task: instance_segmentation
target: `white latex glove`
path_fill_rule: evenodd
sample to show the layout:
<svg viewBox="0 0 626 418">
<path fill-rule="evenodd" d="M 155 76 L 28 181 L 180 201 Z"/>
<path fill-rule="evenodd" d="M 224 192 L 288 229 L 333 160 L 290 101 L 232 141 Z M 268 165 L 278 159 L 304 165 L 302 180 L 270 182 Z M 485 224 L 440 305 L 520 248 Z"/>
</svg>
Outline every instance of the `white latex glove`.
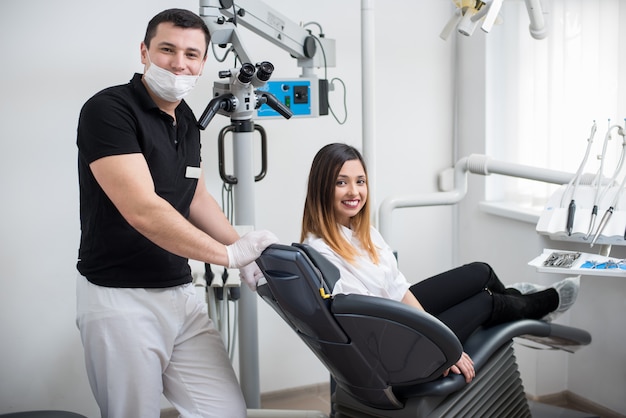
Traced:
<svg viewBox="0 0 626 418">
<path fill-rule="evenodd" d="M 249 264 L 240 268 L 239 269 L 239 274 L 241 281 L 245 282 L 248 287 L 253 291 L 256 291 L 258 281 L 264 277 L 262 272 L 255 261 Z"/>
<path fill-rule="evenodd" d="M 251 231 L 244 235 L 238 240 L 232 244 L 226 246 L 229 262 L 228 268 L 238 268 L 246 266 L 256 260 L 265 249 L 265 248 L 274 243 L 278 243 L 278 239 L 272 232 L 265 230 L 261 230 L 257 231 Z"/>
</svg>

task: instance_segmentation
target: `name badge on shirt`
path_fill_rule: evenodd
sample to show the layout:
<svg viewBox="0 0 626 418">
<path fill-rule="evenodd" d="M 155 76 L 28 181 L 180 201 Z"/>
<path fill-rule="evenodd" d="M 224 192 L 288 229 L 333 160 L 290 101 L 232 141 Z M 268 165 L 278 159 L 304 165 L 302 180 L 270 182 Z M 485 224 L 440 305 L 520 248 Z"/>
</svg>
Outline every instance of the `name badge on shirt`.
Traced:
<svg viewBox="0 0 626 418">
<path fill-rule="evenodd" d="M 199 179 L 201 174 L 201 169 L 202 168 L 198 167 L 187 166 L 186 171 L 186 178 L 190 178 Z"/>
</svg>

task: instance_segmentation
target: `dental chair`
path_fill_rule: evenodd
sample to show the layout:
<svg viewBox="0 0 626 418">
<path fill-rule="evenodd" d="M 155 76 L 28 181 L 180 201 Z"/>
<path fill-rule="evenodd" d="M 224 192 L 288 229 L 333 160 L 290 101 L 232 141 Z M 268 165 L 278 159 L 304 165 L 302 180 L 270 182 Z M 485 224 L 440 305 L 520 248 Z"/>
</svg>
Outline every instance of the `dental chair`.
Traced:
<svg viewBox="0 0 626 418">
<path fill-rule="evenodd" d="M 259 284 L 258 293 L 291 327 L 326 367 L 336 382 L 336 389 L 332 396 L 334 417 L 383 417 L 396 418 L 472 416 L 525 417 L 531 416 L 512 347 L 514 337 L 526 337 L 550 347 L 572 351 L 591 342 L 591 336 L 583 330 L 536 320 L 523 320 L 477 330 L 463 347 L 452 331 L 435 317 L 393 300 L 356 294 L 329 296 L 339 277 L 338 269 L 312 248 L 302 244 L 285 245 L 275 244 L 267 248 L 257 261 L 267 281 Z M 476 378 L 467 385 L 462 375 L 451 374 L 444 378 L 441 374 L 458 360 L 464 349 L 474 361 Z"/>
</svg>

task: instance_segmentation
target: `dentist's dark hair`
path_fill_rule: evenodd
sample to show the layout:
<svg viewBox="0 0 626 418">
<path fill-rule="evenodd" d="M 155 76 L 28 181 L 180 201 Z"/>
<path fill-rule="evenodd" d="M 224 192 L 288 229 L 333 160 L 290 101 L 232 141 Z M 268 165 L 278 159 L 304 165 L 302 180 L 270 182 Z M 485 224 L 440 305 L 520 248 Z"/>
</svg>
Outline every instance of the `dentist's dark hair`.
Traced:
<svg viewBox="0 0 626 418">
<path fill-rule="evenodd" d="M 359 254 L 356 248 L 344 238 L 334 209 L 335 187 L 341 169 L 346 161 L 358 160 L 362 164 L 366 177 L 367 186 L 367 169 L 361 153 L 355 148 L 349 145 L 340 143 L 331 143 L 320 149 L 313 160 L 309 176 L 301 230 L 301 241 L 304 241 L 308 234 L 313 234 L 321 238 L 340 256 L 353 263 Z M 363 207 L 351 220 L 351 228 L 374 263 L 379 263 L 378 254 L 370 236 L 370 200 L 368 197 Z"/>
<path fill-rule="evenodd" d="M 210 41 L 210 33 L 204 21 L 196 14 L 188 10 L 175 8 L 162 11 L 156 15 L 149 21 L 144 39 L 144 43 L 149 49 L 150 42 L 156 34 L 157 26 L 161 23 L 169 22 L 170 23 L 177 27 L 189 29 L 190 28 L 197 29 L 201 29 L 204 33 L 206 43 L 205 56 L 207 54 Z"/>
</svg>

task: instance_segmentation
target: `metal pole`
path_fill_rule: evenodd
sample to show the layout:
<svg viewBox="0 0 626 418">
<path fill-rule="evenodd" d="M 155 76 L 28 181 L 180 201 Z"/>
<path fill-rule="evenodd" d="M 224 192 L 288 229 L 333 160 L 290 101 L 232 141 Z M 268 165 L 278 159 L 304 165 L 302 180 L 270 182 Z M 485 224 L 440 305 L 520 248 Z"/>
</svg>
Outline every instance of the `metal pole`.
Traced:
<svg viewBox="0 0 626 418">
<path fill-rule="evenodd" d="M 239 302 L 239 316 L 238 320 L 239 334 L 239 356 L 240 382 L 243 394 L 248 408 L 260 408 L 260 389 L 259 366 L 258 339 L 257 296 L 245 286 L 242 286 L 241 296 Z M 233 132 L 234 166 L 234 172 L 238 182 L 234 186 L 235 210 L 235 224 L 241 226 L 248 226 L 254 228 L 255 220 L 254 158 L 253 138 L 254 134 L 254 122 L 250 120 L 232 122 L 235 128 Z"/>
<path fill-rule="evenodd" d="M 375 15 L 374 0 L 361 0 L 361 23 L 362 85 L 362 125 L 363 147 L 362 151 L 368 170 L 368 183 L 371 214 L 374 225 L 377 225 L 376 181 L 377 175 L 376 157 L 375 90 Z"/>
<path fill-rule="evenodd" d="M 379 210 L 379 230 L 389 245 L 394 246 L 394 242 L 392 234 L 392 212 L 398 208 L 402 208 L 447 205 L 453 205 L 461 201 L 467 192 L 467 179 L 468 173 L 481 174 L 481 175 L 498 174 L 556 184 L 567 184 L 575 174 L 548 169 L 495 160 L 483 155 L 472 154 L 457 161 L 454 168 L 454 189 L 449 191 L 399 196 L 390 196 L 381 203 Z"/>
</svg>

